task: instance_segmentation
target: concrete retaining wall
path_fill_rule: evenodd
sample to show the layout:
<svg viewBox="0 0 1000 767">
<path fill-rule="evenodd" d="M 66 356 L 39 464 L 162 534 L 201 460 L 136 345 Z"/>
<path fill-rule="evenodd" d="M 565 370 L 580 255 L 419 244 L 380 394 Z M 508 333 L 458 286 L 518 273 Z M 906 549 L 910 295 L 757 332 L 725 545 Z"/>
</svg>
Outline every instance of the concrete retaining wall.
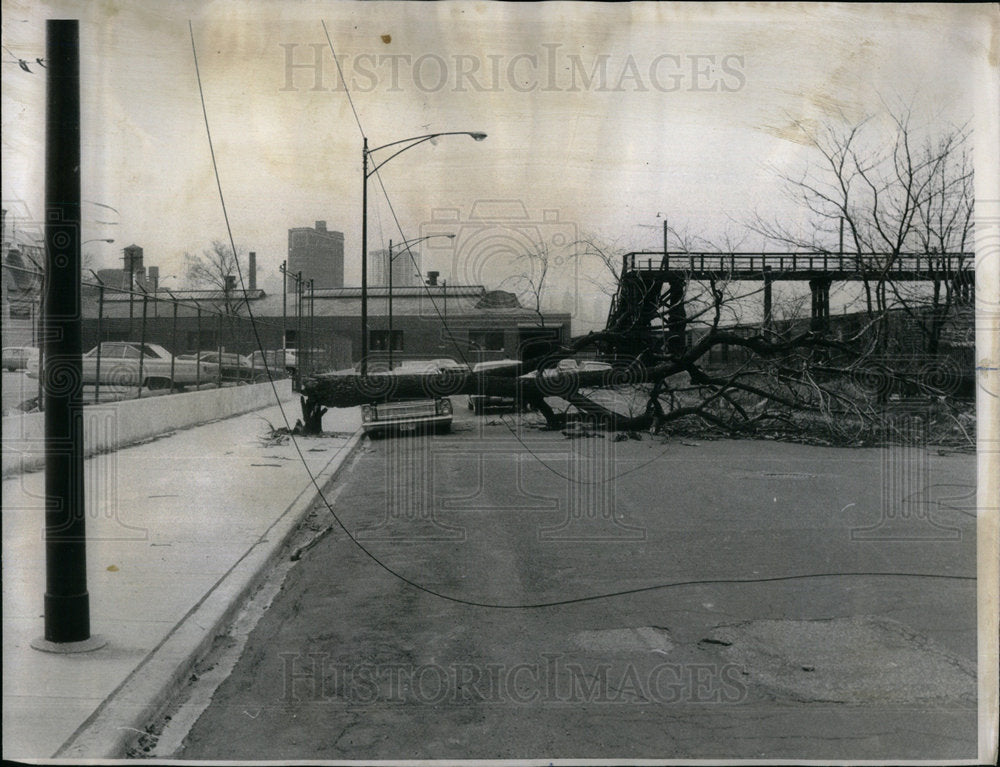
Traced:
<svg viewBox="0 0 1000 767">
<path fill-rule="evenodd" d="M 275 392 L 270 383 L 246 385 L 90 405 L 84 408 L 85 456 L 114 450 L 170 432 L 275 405 Z M 22 472 L 41 469 L 44 465 L 44 412 L 2 418 L 2 473 L 4 477 Z M 291 391 L 291 380 L 285 379 L 275 382 L 280 401 L 288 401 L 298 396 Z"/>
</svg>

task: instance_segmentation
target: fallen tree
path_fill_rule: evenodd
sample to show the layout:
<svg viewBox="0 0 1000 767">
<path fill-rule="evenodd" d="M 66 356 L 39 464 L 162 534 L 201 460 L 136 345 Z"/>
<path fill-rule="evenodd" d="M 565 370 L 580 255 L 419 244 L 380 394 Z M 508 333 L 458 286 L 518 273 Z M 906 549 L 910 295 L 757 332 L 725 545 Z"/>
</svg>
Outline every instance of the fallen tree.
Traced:
<svg viewBox="0 0 1000 767">
<path fill-rule="evenodd" d="M 577 372 L 554 369 L 558 361 L 588 349 L 612 348 L 622 340 L 622 334 L 605 331 L 584 337 L 540 359 L 532 376 L 515 377 L 453 370 L 435 374 L 377 374 L 369 375 L 317 374 L 302 380 L 302 390 L 311 406 L 348 407 L 383 401 L 459 395 L 482 395 L 507 398 L 528 405 L 543 415 L 549 428 L 562 428 L 568 419 L 585 420 L 599 428 L 625 431 L 658 430 L 670 422 L 691 416 L 733 432 L 751 433 L 764 423 L 787 420 L 790 412 L 813 412 L 832 419 L 845 414 L 863 421 L 873 415 L 880 390 L 899 384 L 905 377 L 878 369 L 865 365 L 865 356 L 858 353 L 857 342 L 842 342 L 809 330 L 788 338 L 766 330 L 750 336 L 715 327 L 682 353 L 651 350 L 637 359 L 616 364 L 607 370 Z M 623 390 L 641 394 L 644 404 L 640 412 L 622 413 L 595 400 L 594 393 L 603 390 Z M 712 349 L 724 345 L 745 351 L 749 358 L 742 365 L 721 372 L 703 364 Z M 547 400 L 556 397 L 572 406 L 574 413 L 557 412 Z M 860 388 L 869 387 L 865 398 L 842 386 L 845 380 Z"/>
<path fill-rule="evenodd" d="M 508 398 L 527 405 L 541 413 L 550 427 L 555 428 L 564 422 L 564 414 L 556 413 L 547 401 L 546 397 L 561 397 L 607 428 L 631 430 L 650 427 L 652 421 L 649 416 L 630 417 L 604 407 L 588 399 L 581 391 L 646 382 L 647 374 L 638 366 L 625 366 L 606 371 L 566 372 L 546 373 L 540 368 L 533 377 L 511 377 L 492 374 L 453 371 L 437 374 L 383 374 L 366 375 L 317 374 L 303 380 L 301 390 L 313 406 L 348 407 L 391 400 L 463 395 L 480 395 Z M 550 359 L 554 362 L 563 357 L 555 356 Z"/>
</svg>

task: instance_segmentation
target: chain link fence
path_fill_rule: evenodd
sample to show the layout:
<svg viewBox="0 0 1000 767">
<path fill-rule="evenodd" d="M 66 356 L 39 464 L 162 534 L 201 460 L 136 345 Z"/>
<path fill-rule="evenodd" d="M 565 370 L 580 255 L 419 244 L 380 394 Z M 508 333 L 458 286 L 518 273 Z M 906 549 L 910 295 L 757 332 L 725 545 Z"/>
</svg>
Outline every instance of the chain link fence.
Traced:
<svg viewBox="0 0 1000 767">
<path fill-rule="evenodd" d="M 130 288 L 107 284 L 94 274 L 94 279 L 82 281 L 82 380 L 84 401 L 90 403 L 176 393 L 207 388 L 252 384 L 288 377 L 296 378 L 340 365 L 351 352 L 342 348 L 344 340 L 317 329 L 312 301 L 308 295 L 288 302 L 280 316 L 259 316 L 254 313 L 254 298 L 262 291 L 224 290 L 146 290 L 141 286 Z M 21 384 L 22 401 L 16 406 L 22 411 L 42 409 L 45 360 L 44 274 L 36 269 L 5 265 L 4 368 L 26 371 L 28 380 Z M 15 348 L 26 348 L 10 366 L 5 357 L 13 357 Z"/>
</svg>

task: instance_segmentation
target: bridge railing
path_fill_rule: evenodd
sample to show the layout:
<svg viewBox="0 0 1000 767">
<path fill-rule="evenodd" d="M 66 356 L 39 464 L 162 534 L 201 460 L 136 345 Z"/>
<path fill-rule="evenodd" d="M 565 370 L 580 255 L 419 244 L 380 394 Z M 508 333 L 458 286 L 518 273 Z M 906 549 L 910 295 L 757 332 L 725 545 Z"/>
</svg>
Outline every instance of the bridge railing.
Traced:
<svg viewBox="0 0 1000 767">
<path fill-rule="evenodd" d="M 888 274 L 910 273 L 947 276 L 972 268 L 974 263 L 973 253 L 925 254 L 899 254 L 895 256 L 882 253 L 843 254 L 809 253 L 712 253 L 706 252 L 662 255 L 654 252 L 631 252 L 623 256 L 623 271 L 651 271 L 762 274 L 766 271 L 781 273 L 808 272 L 832 272 L 877 274 L 884 271 Z"/>
</svg>

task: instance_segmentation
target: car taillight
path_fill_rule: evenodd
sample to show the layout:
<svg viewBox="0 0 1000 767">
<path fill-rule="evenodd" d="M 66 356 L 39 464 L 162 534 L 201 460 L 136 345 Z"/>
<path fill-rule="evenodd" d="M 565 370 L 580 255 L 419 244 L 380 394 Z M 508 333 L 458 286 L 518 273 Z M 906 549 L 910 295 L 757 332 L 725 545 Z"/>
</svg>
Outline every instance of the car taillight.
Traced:
<svg viewBox="0 0 1000 767">
<path fill-rule="evenodd" d="M 372 406 L 366 404 L 361 406 L 361 410 L 362 420 L 366 422 L 373 420 L 373 410 Z"/>
<path fill-rule="evenodd" d="M 438 414 L 449 414 L 452 412 L 452 408 L 450 400 L 446 398 L 442 398 L 437 400 L 436 405 L 436 409 Z"/>
</svg>

